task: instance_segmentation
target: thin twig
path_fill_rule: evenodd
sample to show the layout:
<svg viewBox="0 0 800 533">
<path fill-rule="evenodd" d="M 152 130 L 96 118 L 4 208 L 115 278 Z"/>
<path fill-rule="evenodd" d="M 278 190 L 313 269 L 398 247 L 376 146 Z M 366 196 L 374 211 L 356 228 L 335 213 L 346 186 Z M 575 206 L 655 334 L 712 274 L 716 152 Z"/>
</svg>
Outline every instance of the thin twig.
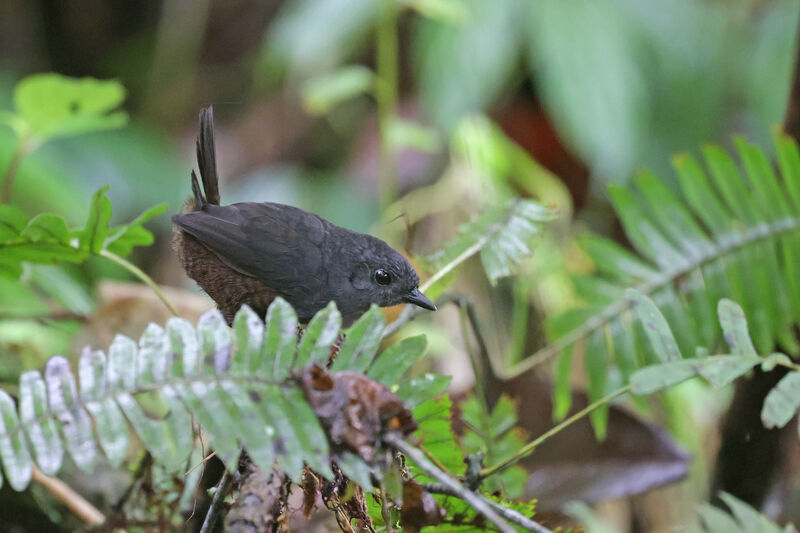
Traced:
<svg viewBox="0 0 800 533">
<path fill-rule="evenodd" d="M 106 519 L 102 512 L 95 507 L 68 485 L 59 479 L 52 477 L 46 475 L 33 465 L 32 480 L 38 483 L 50 494 L 57 500 L 62 503 L 74 514 L 91 526 L 95 527 L 104 523 Z"/>
<path fill-rule="evenodd" d="M 484 497 L 469 490 L 454 479 L 435 467 L 425 456 L 421 451 L 406 442 L 395 433 L 389 432 L 384 435 L 383 440 L 404 454 L 410 459 L 422 470 L 452 492 L 454 496 L 466 502 L 504 533 L 511 533 L 515 530 L 507 524 L 492 507 Z"/>
<path fill-rule="evenodd" d="M 539 446 L 551 437 L 558 433 L 578 420 L 589 414 L 597 408 L 630 391 L 632 386 L 627 385 L 590 404 L 586 407 L 563 421 L 529 443 L 524 446 L 510 457 L 490 467 L 483 469 L 480 474 L 483 479 L 502 471 L 511 466 L 534 451 Z"/>
<path fill-rule="evenodd" d="M 212 533 L 216 522 L 223 507 L 223 503 L 226 496 L 231 487 L 233 480 L 233 476 L 226 468 L 216 488 L 216 490 L 200 531 L 200 533 Z"/>
<path fill-rule="evenodd" d="M 135 265 L 121 257 L 107 250 L 104 249 L 99 252 L 101 256 L 112 261 L 126 269 L 153 290 L 157 296 L 174 316 L 178 316 L 179 314 L 176 309 L 166 296 L 159 286 L 144 272 Z"/>
<path fill-rule="evenodd" d="M 541 533 L 553 533 L 553 531 L 523 515 L 517 511 L 506 507 L 501 504 L 488 499 L 485 501 L 499 514 L 504 518 L 530 531 Z M 421 485 L 425 491 L 431 493 L 448 495 L 458 497 L 458 495 L 453 493 L 450 489 L 438 483 L 423 483 Z"/>
</svg>

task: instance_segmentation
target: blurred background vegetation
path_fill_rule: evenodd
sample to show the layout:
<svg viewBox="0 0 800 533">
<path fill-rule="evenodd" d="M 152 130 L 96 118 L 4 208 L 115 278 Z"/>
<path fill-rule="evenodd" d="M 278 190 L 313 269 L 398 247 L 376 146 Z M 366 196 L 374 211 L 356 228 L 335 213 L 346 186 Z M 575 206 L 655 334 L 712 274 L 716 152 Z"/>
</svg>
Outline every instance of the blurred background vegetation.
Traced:
<svg viewBox="0 0 800 533">
<path fill-rule="evenodd" d="M 31 216 L 44 211 L 60 213 L 72 224 L 83 223 L 92 192 L 107 183 L 116 222 L 126 221 L 154 204 L 169 202 L 169 212 L 178 211 L 188 193 L 198 109 L 214 104 L 223 203 L 258 199 L 297 205 L 352 229 L 380 235 L 412 256 L 430 254 L 484 204 L 519 194 L 558 208 L 562 216 L 518 277 L 491 287 L 478 267 L 467 265 L 456 287 L 475 299 L 491 352 L 513 363 L 546 344 L 544 320 L 577 304 L 584 298 L 571 276 L 594 269 L 571 238 L 586 229 L 627 243 L 605 192 L 609 182 L 627 182 L 638 168 L 650 168 L 675 192 L 678 186 L 669 158 L 676 151 L 698 153 L 702 143 L 714 142 L 730 148 L 735 132 L 771 151 L 770 126 L 781 122 L 789 92 L 800 4 L 796 1 L 728 0 L 577 0 L 565 1 L 491 0 L 141 0 L 5 0 L 0 6 L 0 109 L 10 109 L 14 84 L 25 75 L 41 72 L 119 80 L 128 92 L 124 107 L 131 119 L 125 128 L 52 141 L 24 159 L 15 183 L 13 203 Z M 12 388 L 23 368 L 40 368 L 49 354 L 70 353 L 86 341 L 105 346 L 115 332 L 137 335 L 148 321 L 168 316 L 147 292 L 107 280 L 126 280 L 126 272 L 100 259 L 67 268 L 37 266 L 26 271 L 22 286 L 0 278 L 0 379 Z M 679 390 L 672 412 L 650 412 L 695 459 L 689 477 L 678 485 L 636 499 L 602 504 L 606 517 L 635 530 L 656 531 L 683 524 L 707 490 L 718 436 L 715 428 L 731 397 L 690 383 Z M 211 307 L 181 270 L 170 248 L 171 228 L 167 215 L 151 221 L 157 244 L 134 252 L 133 260 L 161 284 L 186 290 L 172 293 L 186 315 Z M 438 371 L 454 376 L 453 391 L 466 391 L 474 383 L 456 313 L 447 310 L 414 324 L 407 333 L 427 332 Z M 551 407 L 537 402 L 533 384 L 526 385 L 520 401 L 549 422 Z M 17 144 L 10 130 L 0 127 L 0 168 L 5 168 Z M 580 368 L 573 368 L 571 380 L 578 389 L 586 382 Z M 51 503 L 42 506 L 53 520 L 64 512 Z M 86 490 L 98 497 L 110 480 Z"/>
</svg>

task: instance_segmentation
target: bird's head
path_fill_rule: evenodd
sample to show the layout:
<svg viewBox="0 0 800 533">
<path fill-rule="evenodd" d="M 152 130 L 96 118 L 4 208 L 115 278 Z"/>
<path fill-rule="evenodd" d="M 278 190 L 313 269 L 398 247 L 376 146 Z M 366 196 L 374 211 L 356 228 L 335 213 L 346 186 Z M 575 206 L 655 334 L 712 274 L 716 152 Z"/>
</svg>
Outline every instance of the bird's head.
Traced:
<svg viewBox="0 0 800 533">
<path fill-rule="evenodd" d="M 436 311 L 436 306 L 419 289 L 419 277 L 411 264 L 405 257 L 377 238 L 369 237 L 365 247 L 361 249 L 359 255 L 356 259 L 356 267 L 350 278 L 351 283 L 359 291 L 359 298 L 368 299 L 367 305 L 374 303 L 382 307 L 392 306 L 404 303 L 410 303 L 429 310 Z"/>
</svg>

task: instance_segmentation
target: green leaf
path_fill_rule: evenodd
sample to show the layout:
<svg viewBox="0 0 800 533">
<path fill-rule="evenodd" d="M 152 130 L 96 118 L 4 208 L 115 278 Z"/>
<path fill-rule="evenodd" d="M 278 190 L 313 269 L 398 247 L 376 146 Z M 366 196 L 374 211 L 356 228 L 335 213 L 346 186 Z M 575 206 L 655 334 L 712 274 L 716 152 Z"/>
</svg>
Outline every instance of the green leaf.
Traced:
<svg viewBox="0 0 800 533">
<path fill-rule="evenodd" d="M 294 367 L 302 368 L 309 364 L 324 364 L 331 356 L 331 348 L 337 339 L 341 323 L 341 316 L 335 304 L 332 300 L 325 308 L 314 316 L 304 331 L 298 349 Z"/>
<path fill-rule="evenodd" d="M 12 434 L 9 432 L 18 428 L 20 423 L 14 402 L 6 392 L 0 390 L 0 458 L 10 485 L 15 490 L 20 491 L 26 488 L 32 477 L 32 465 L 24 433 L 20 431 Z M 0 483 L 2 483 L 2 476 L 0 476 Z"/>
<path fill-rule="evenodd" d="M 266 377 L 272 377 L 277 380 L 284 379 L 288 374 L 293 364 L 297 348 L 298 320 L 294 310 L 282 297 L 277 297 L 269 306 L 266 317 L 266 324 L 261 351 L 258 358 L 251 359 L 250 366 L 251 373 Z"/>
<path fill-rule="evenodd" d="M 313 115 L 323 115 L 329 113 L 336 105 L 371 91 L 374 83 L 374 73 L 368 68 L 361 65 L 348 65 L 328 74 L 313 79 L 307 82 L 302 92 L 303 104 L 307 111 Z"/>
<path fill-rule="evenodd" d="M 419 335 L 406 338 L 399 342 L 392 345 L 379 355 L 370 368 L 368 374 L 371 378 L 388 387 L 392 387 L 399 382 L 401 378 L 423 355 L 426 348 L 427 340 L 425 335 Z"/>
<path fill-rule="evenodd" d="M 445 470 L 454 475 L 462 473 L 464 468 L 464 456 L 454 437 L 451 421 L 451 415 L 452 404 L 450 398 L 445 394 L 438 398 L 425 401 L 413 409 L 413 415 L 418 424 L 418 428 L 415 434 L 426 451 L 433 455 Z M 417 470 L 416 474 L 428 480 L 426 475 Z"/>
<path fill-rule="evenodd" d="M 27 220 L 24 214 L 16 207 L 9 205 L 0 205 L 0 242 L 12 240 L 19 236 L 27 224 Z"/>
<path fill-rule="evenodd" d="M 69 243 L 69 230 L 63 217 L 57 215 L 46 213 L 42 213 L 31 219 L 23 230 L 20 236 L 34 243 L 43 241 L 48 242 L 67 244 Z"/>
<path fill-rule="evenodd" d="M 449 384 L 452 378 L 451 376 L 445 376 L 429 373 L 414 377 L 400 384 L 395 392 L 404 402 L 408 406 L 415 407 L 443 392 Z"/>
<path fill-rule="evenodd" d="M 385 316 L 378 306 L 373 304 L 367 312 L 358 319 L 352 327 L 347 330 L 345 338 L 331 368 L 332 372 L 347 369 L 364 373 L 372 362 L 379 347 L 385 327 Z"/>
<path fill-rule="evenodd" d="M 630 382 L 633 394 L 650 394 L 671 386 L 678 384 L 695 376 L 699 359 L 685 359 L 687 360 L 672 361 L 657 365 L 652 365 L 641 369 L 637 371 L 631 376 Z"/>
<path fill-rule="evenodd" d="M 757 353 L 748 332 L 747 325 L 747 320 L 744 312 L 738 304 L 728 299 L 721 299 L 718 305 L 718 311 L 719 319 L 725 339 L 733 354 L 757 356 Z"/>
<path fill-rule="evenodd" d="M 761 418 L 765 427 L 769 428 L 785 426 L 792 418 L 800 407 L 800 371 L 792 371 L 785 376 L 770 390 L 765 399 L 761 414 Z"/>
<path fill-rule="evenodd" d="M 652 300 L 640 292 L 634 289 L 627 289 L 626 294 L 650 341 L 652 347 L 658 357 L 665 362 L 679 361 L 682 357 L 678 346 L 666 320 Z"/>
<path fill-rule="evenodd" d="M 104 247 L 113 253 L 122 257 L 129 255 L 133 247 L 138 246 L 148 246 L 152 244 L 154 240 L 152 233 L 144 228 L 143 224 L 152 218 L 164 212 L 168 208 L 168 204 L 162 203 L 147 210 L 141 214 L 129 223 L 122 226 L 111 229 L 104 243 Z"/>
<path fill-rule="evenodd" d="M 125 90 L 119 82 L 111 80 L 103 81 L 90 78 L 75 79 L 53 73 L 28 76 L 16 85 L 14 92 L 14 105 L 18 114 L 25 122 L 28 130 L 40 140 L 104 130 L 119 128 L 127 123 L 127 115 L 123 112 L 113 112 L 125 99 Z"/>
<path fill-rule="evenodd" d="M 702 377 L 711 383 L 714 387 L 721 387 L 729 384 L 748 372 L 755 366 L 761 363 L 761 359 L 754 355 L 722 355 L 706 357 L 699 361 L 697 371 Z"/>
<path fill-rule="evenodd" d="M 336 458 L 336 462 L 344 475 L 346 477 L 357 484 L 368 493 L 374 490 L 371 477 L 371 470 L 367 464 L 358 456 L 347 451 Z"/>
<path fill-rule="evenodd" d="M 79 245 L 82 250 L 86 250 L 93 253 L 99 253 L 102 248 L 109 230 L 108 224 L 111 217 L 111 205 L 106 195 L 109 186 L 104 186 L 94 194 L 90 206 L 88 219 L 84 228 L 80 233 L 79 240 Z"/>
<path fill-rule="evenodd" d="M 45 378 L 47 385 L 49 409 L 58 413 L 58 419 L 64 436 L 66 447 L 78 467 L 86 472 L 91 471 L 96 457 L 96 448 L 92 432 L 92 423 L 88 414 L 80 403 L 77 393 L 77 387 L 68 362 L 64 357 L 56 356 L 48 361 L 45 372 Z"/>
<path fill-rule="evenodd" d="M 23 373 L 20 377 L 19 400 L 20 419 L 26 429 L 34 454 L 35 460 L 42 472 L 48 475 L 53 475 L 61 468 L 63 457 L 63 446 L 56 426 L 56 422 L 52 417 L 48 417 L 49 407 L 47 403 L 47 387 L 42 377 L 38 371 L 31 370 Z"/>
<path fill-rule="evenodd" d="M 469 258 L 480 252 L 483 265 L 490 282 L 494 284 L 502 277 L 511 275 L 515 266 L 531 253 L 530 241 L 541 231 L 541 223 L 551 220 L 555 217 L 555 211 L 534 202 L 517 198 L 510 200 L 503 206 L 486 208 L 478 217 L 460 227 L 458 236 L 449 242 L 439 251 L 425 258 L 426 263 L 430 269 L 438 271 L 435 278 L 428 282 L 432 285 L 428 290 L 429 296 L 434 298 L 443 291 L 445 284 L 440 282 L 444 277 Z"/>
<path fill-rule="evenodd" d="M 94 351 L 87 348 L 82 354 L 79 364 L 79 372 L 81 396 L 84 404 L 94 420 L 100 444 L 110 464 L 115 468 L 121 465 L 128 451 L 129 440 L 126 422 L 122 413 L 117 405 L 111 398 L 103 397 L 103 387 L 105 383 L 107 364 L 105 354 L 101 351 Z"/>
</svg>

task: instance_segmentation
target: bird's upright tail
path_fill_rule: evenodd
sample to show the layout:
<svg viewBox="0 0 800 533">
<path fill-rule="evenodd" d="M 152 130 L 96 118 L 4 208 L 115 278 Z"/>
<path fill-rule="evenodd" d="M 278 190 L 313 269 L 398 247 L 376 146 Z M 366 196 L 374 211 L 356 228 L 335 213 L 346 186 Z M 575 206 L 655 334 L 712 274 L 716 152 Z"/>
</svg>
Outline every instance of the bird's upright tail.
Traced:
<svg viewBox="0 0 800 533">
<path fill-rule="evenodd" d="M 220 205 L 220 199 L 216 163 L 214 138 L 213 107 L 209 106 L 208 108 L 202 109 L 199 116 L 200 130 L 196 145 L 197 159 L 202 185 L 202 191 L 196 175 L 192 170 L 192 190 L 195 197 L 195 209 L 201 209 L 207 204 Z"/>
</svg>

